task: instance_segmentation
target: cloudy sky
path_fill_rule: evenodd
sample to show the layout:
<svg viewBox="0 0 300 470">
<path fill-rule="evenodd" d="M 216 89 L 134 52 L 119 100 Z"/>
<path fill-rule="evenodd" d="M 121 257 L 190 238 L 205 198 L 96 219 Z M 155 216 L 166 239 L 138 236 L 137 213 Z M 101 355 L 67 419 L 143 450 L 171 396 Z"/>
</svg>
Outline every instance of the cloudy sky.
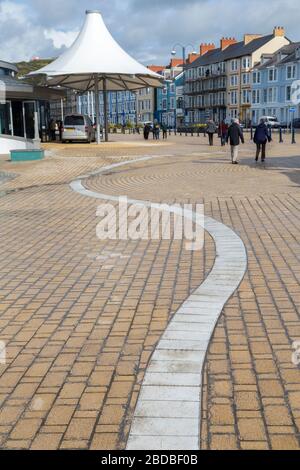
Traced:
<svg viewBox="0 0 300 470">
<path fill-rule="evenodd" d="M 34 56 L 46 58 L 57 56 L 72 43 L 81 27 L 86 9 L 100 9 L 112 34 L 127 51 L 136 58 L 146 64 L 154 63 L 159 64 L 167 63 L 173 46 L 176 42 L 194 44 L 197 49 L 201 42 L 218 42 L 221 36 L 234 36 L 240 40 L 244 33 L 260 33 L 269 34 L 275 25 L 285 26 L 288 38 L 300 41 L 299 25 L 300 21 L 299 0 L 156 0 L 42 0 L 0 0 L 0 59 L 10 61 L 28 60 Z"/>
</svg>

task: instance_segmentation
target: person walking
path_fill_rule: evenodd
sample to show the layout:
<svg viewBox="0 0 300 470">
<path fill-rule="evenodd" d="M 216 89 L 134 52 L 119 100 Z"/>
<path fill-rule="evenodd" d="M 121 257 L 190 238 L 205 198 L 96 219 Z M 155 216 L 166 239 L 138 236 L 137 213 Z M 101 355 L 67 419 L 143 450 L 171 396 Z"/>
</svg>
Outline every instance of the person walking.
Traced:
<svg viewBox="0 0 300 470">
<path fill-rule="evenodd" d="M 160 139 L 160 126 L 158 122 L 154 125 L 154 131 L 155 139 L 158 140 Z"/>
<path fill-rule="evenodd" d="M 265 163 L 266 153 L 266 145 L 268 141 L 270 143 L 272 139 L 264 119 L 261 119 L 260 123 L 256 129 L 254 137 L 254 144 L 255 142 L 257 148 L 255 161 L 258 162 L 260 154 L 261 154 L 261 161 Z"/>
<path fill-rule="evenodd" d="M 214 136 L 215 131 L 216 133 L 217 127 L 213 120 L 211 119 L 209 119 L 207 123 L 206 130 L 207 133 L 209 137 L 209 145 L 212 146 L 213 146 Z"/>
<path fill-rule="evenodd" d="M 242 130 L 239 124 L 239 120 L 238 119 L 234 119 L 232 123 L 228 129 L 228 132 L 226 140 L 227 143 L 230 142 L 231 148 L 231 156 L 232 164 L 237 164 L 239 163 L 238 158 L 238 154 L 240 142 L 244 143 L 244 138 Z"/>
<path fill-rule="evenodd" d="M 168 136 L 167 135 L 167 128 L 165 124 L 162 124 L 161 127 L 163 134 L 163 139 L 166 140 Z"/>
<path fill-rule="evenodd" d="M 149 124 L 145 124 L 144 129 L 144 139 L 147 140 L 149 139 L 150 129 L 150 128 Z"/>
<path fill-rule="evenodd" d="M 222 120 L 219 126 L 219 134 L 221 141 L 221 146 L 225 146 L 228 132 L 228 126 L 224 120 Z"/>
<path fill-rule="evenodd" d="M 58 122 L 59 137 L 59 141 L 62 142 L 63 126 L 63 122 L 64 121 L 60 120 Z"/>
</svg>

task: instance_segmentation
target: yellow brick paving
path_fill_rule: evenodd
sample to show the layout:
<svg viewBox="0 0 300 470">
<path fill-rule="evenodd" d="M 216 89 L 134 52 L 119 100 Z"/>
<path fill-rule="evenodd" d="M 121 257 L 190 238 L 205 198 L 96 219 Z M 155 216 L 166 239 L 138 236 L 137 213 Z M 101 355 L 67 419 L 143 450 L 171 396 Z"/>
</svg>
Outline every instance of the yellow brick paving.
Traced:
<svg viewBox="0 0 300 470">
<path fill-rule="evenodd" d="M 205 251 L 188 253 L 179 241 L 141 242 L 101 242 L 95 237 L 97 202 L 73 193 L 66 184 L 78 176 L 106 165 L 141 155 L 163 155 L 159 159 L 131 165 L 91 178 L 85 183 L 88 188 L 104 193 L 165 202 L 205 202 L 206 214 L 234 228 L 242 238 L 248 250 L 249 268 L 244 282 L 225 308 L 210 346 L 204 373 L 202 432 L 202 449 L 264 449 L 299 448 L 300 406 L 300 369 L 292 363 L 292 342 L 300 339 L 299 316 L 299 146 L 273 144 L 266 169 L 253 163 L 253 146 L 249 143 L 241 149 L 242 166 L 230 166 L 227 149 L 216 147 L 212 152 L 203 137 L 173 137 L 165 144 L 145 144 L 135 136 L 125 143 L 118 141 L 98 148 L 94 146 L 46 146 L 49 154 L 44 162 L 13 165 L 1 157 L 0 170 L 13 173 L 16 177 L 0 186 L 1 227 L 0 339 L 7 341 L 8 363 L 0 368 L 0 445 L 4 448 L 61 449 L 76 448 L 108 449 L 125 447 L 133 410 L 149 358 L 173 313 L 208 273 L 214 260 L 214 244 L 206 235 Z"/>
<path fill-rule="evenodd" d="M 248 145 L 242 149 L 242 166 L 232 167 L 221 154 L 186 156 L 184 163 L 179 156 L 172 159 L 172 165 L 168 159 L 155 162 L 155 168 L 151 163 L 137 166 L 134 171 L 128 172 L 119 171 L 106 177 L 96 176 L 87 182 L 88 188 L 108 193 L 115 186 L 117 192 L 126 193 L 135 198 L 152 198 L 163 192 L 165 200 L 170 201 L 176 195 L 179 200 L 186 201 L 193 195 L 192 202 L 205 200 L 206 215 L 210 215 L 235 229 L 246 245 L 249 258 L 249 269 L 245 279 L 238 292 L 226 306 L 210 348 L 204 376 L 205 382 L 203 402 L 202 449 L 279 449 L 286 448 L 299 449 L 300 405 L 300 370 L 292 362 L 293 342 L 300 339 L 299 308 L 300 304 L 299 283 L 299 234 L 300 222 L 299 187 L 300 179 L 298 170 L 300 159 L 294 152 L 299 148 L 291 146 L 282 148 L 273 144 L 270 158 L 266 167 L 255 164 L 249 154 L 253 148 Z M 171 189 L 167 181 L 172 181 L 174 185 Z M 286 155 L 280 156 L 281 148 Z M 167 185 L 159 189 L 162 183 Z"/>
</svg>

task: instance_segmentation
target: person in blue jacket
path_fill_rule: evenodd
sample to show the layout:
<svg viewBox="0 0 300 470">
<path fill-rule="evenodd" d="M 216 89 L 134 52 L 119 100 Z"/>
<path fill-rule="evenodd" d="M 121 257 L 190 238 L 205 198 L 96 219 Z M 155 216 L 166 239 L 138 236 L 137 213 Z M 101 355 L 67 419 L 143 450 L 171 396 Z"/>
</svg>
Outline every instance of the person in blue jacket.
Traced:
<svg viewBox="0 0 300 470">
<path fill-rule="evenodd" d="M 257 146 L 256 157 L 255 161 L 258 162 L 258 160 L 261 153 L 261 161 L 264 162 L 266 157 L 266 144 L 272 140 L 268 129 L 265 123 L 264 119 L 263 118 L 260 122 L 260 123 L 256 129 L 254 137 L 254 142 Z"/>
</svg>

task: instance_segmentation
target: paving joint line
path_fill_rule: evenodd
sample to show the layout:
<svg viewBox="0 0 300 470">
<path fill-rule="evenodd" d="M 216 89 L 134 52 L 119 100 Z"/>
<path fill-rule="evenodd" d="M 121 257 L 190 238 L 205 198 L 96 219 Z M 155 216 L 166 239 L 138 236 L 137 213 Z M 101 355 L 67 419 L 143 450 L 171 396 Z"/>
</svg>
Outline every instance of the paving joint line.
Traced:
<svg viewBox="0 0 300 470">
<path fill-rule="evenodd" d="M 216 248 L 216 258 L 212 270 L 206 279 L 182 305 L 174 316 L 156 348 L 146 372 L 134 416 L 127 445 L 127 450 L 172 450 L 186 448 L 190 450 L 200 449 L 200 435 L 201 423 L 198 418 L 201 414 L 201 408 L 202 374 L 208 347 L 218 321 L 225 305 L 239 286 L 243 279 L 247 269 L 247 257 L 245 245 L 238 235 L 230 228 L 212 218 L 205 216 L 205 222 L 202 226 L 213 238 Z M 73 191 L 95 199 L 116 201 L 120 199 L 116 196 L 106 195 L 86 189 L 83 184 L 81 179 L 77 179 L 70 184 Z M 113 165 L 97 170 L 96 175 L 121 166 L 163 157 L 145 157 Z M 175 323 L 193 325 L 193 332 L 182 341 L 182 334 L 173 328 Z M 127 203 L 159 208 L 160 204 L 129 199 Z M 197 223 L 196 214 L 192 211 L 186 211 L 185 217 Z M 188 401 L 192 418 L 186 418 L 187 412 L 183 404 Z M 187 374 L 181 372 L 187 369 L 195 370 L 195 363 L 198 367 L 197 373 Z M 169 213 L 178 214 L 178 207 L 168 206 Z M 216 300 L 212 301 L 219 283 L 221 294 Z M 153 372 L 153 361 L 158 362 L 160 373 Z M 194 330 L 198 332 L 197 339 L 192 346 L 191 342 Z M 161 414 L 165 409 L 169 410 L 169 418 L 162 418 Z M 203 330 L 203 321 L 209 328 L 209 333 Z M 212 312 L 207 313 L 207 303 L 209 302 Z M 158 407 L 159 399 L 162 410 Z M 167 435 L 171 430 L 171 437 Z"/>
</svg>

